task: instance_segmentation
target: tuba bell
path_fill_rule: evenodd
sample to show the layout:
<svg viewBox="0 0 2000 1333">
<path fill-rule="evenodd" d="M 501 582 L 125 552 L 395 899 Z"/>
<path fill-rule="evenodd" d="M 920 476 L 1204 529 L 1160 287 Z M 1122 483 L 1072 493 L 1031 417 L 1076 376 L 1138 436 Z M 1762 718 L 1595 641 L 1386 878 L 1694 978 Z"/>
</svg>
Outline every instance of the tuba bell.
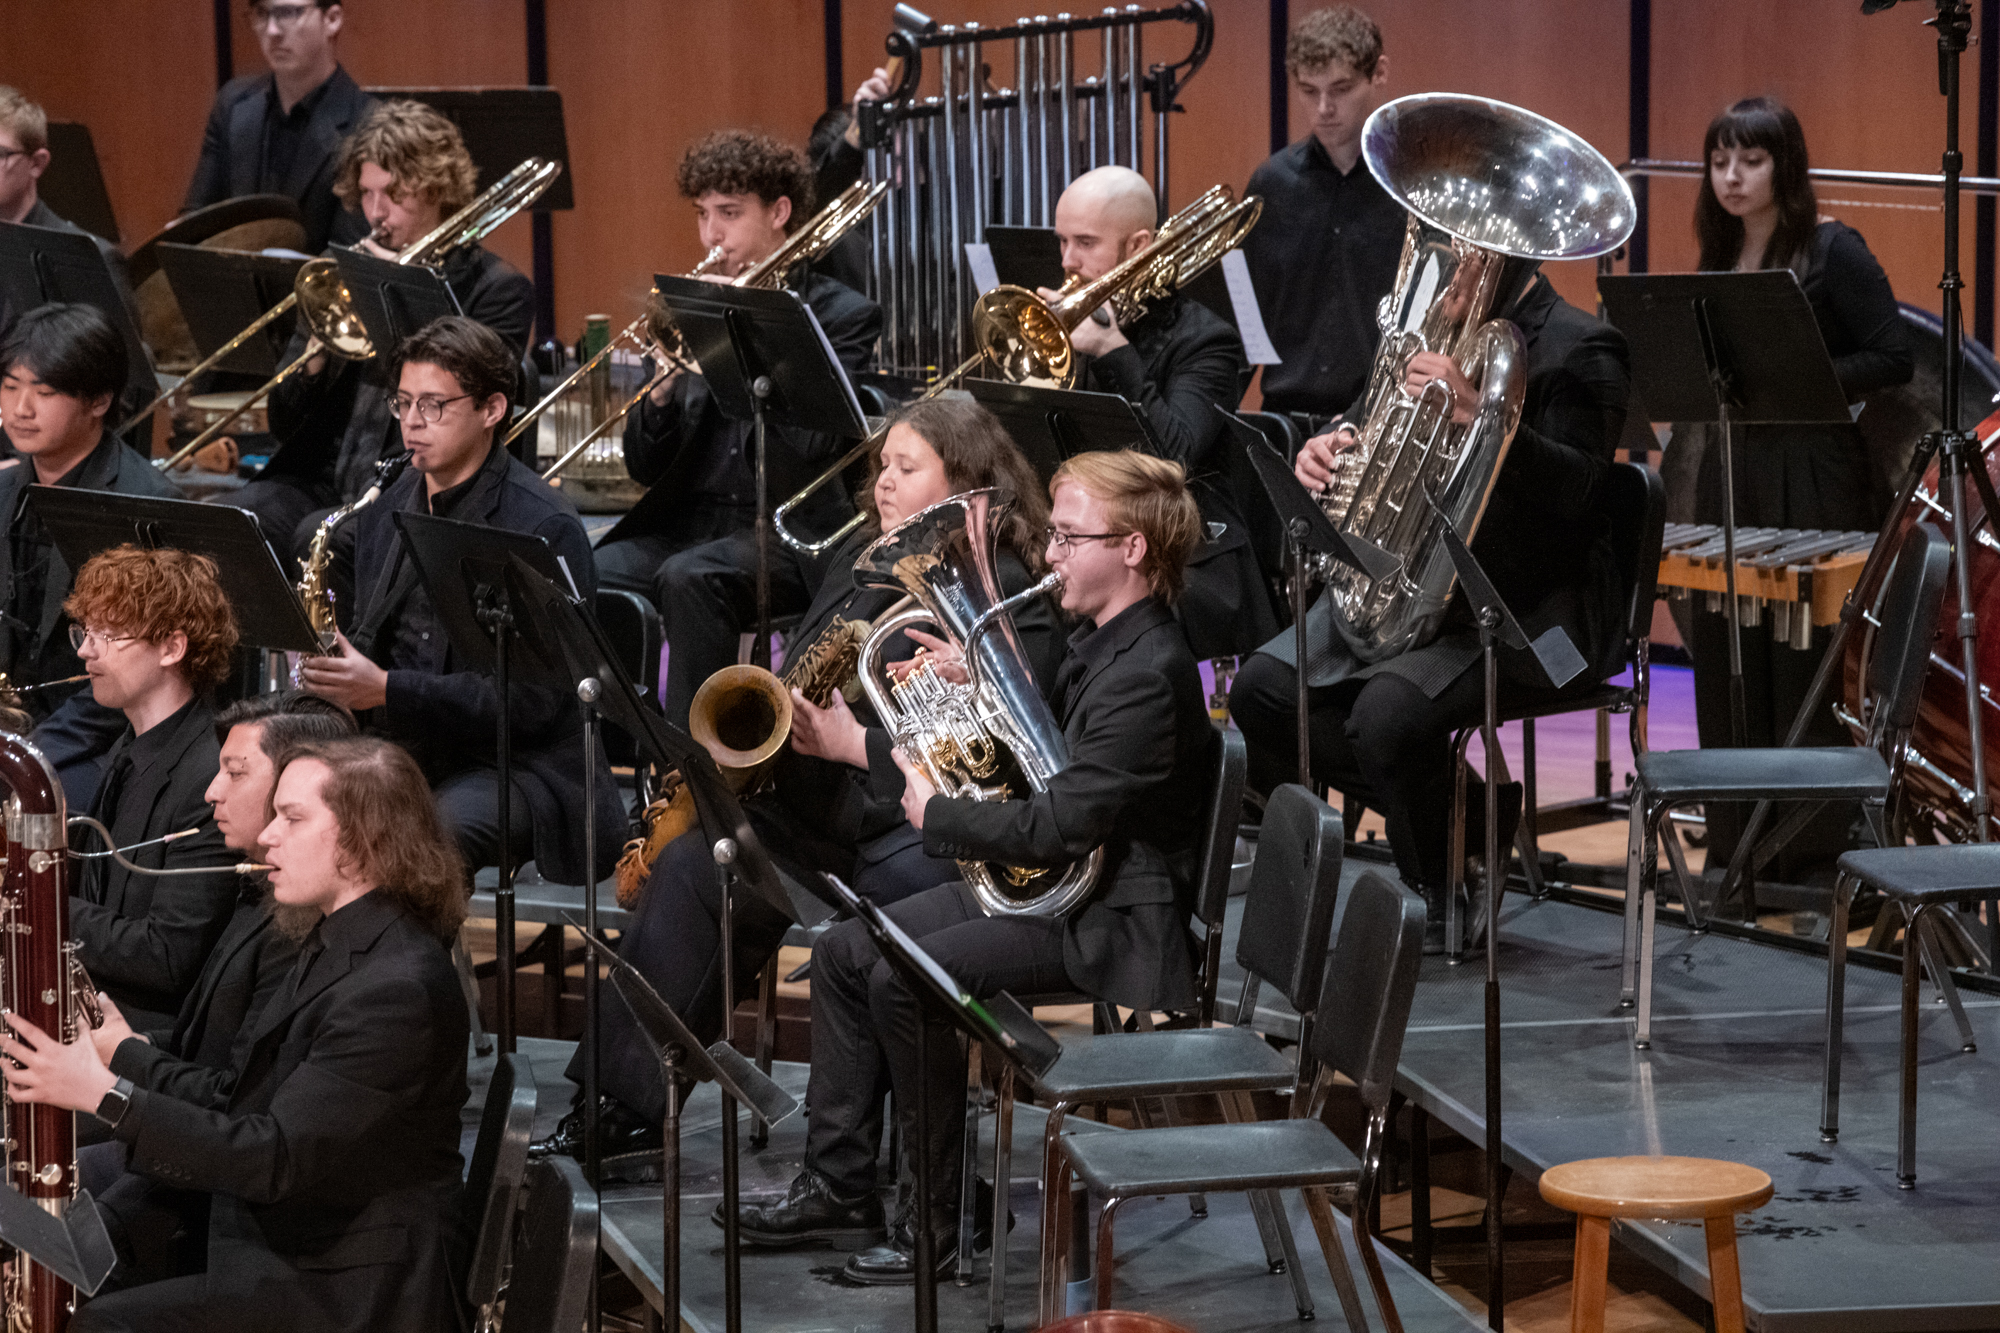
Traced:
<svg viewBox="0 0 2000 1333">
<path fill-rule="evenodd" d="M 1336 526 L 1385 550 L 1402 563 L 1394 573 L 1374 580 L 1343 565 L 1321 564 L 1337 626 L 1358 660 L 1375 663 L 1421 645 L 1435 635 L 1455 587 L 1455 572 L 1437 526 L 1446 522 L 1471 542 L 1521 416 L 1527 370 L 1524 338 L 1514 324 L 1496 316 L 1527 288 L 1543 260 L 1593 258 L 1616 250 L 1632 232 L 1636 215 L 1632 192 L 1613 166 L 1587 143 L 1552 121 L 1505 103 L 1454 94 L 1423 94 L 1393 100 L 1372 113 L 1363 130 L 1363 155 L 1372 174 L 1410 214 L 1395 286 L 1377 309 L 1381 334 L 1355 447 L 1340 454 L 1319 502 Z M 1452 393 L 1443 380 L 1431 380 L 1413 396 L 1404 388 L 1409 361 L 1423 350 L 1450 355 L 1480 391 L 1470 423 L 1454 424 Z"/>
<path fill-rule="evenodd" d="M 1063 732 L 1037 686 L 1010 615 L 1014 607 L 1061 586 L 1057 573 L 1012 598 L 1002 598 L 996 570 L 997 537 L 1014 497 L 1003 489 L 982 489 L 951 497 L 912 516 L 870 545 L 855 562 L 857 583 L 905 592 L 917 605 L 878 619 L 861 650 L 858 677 L 878 716 L 908 758 L 944 796 L 996 801 L 1031 797 L 1069 763 Z M 980 861 L 960 861 L 965 880 L 987 915 L 1065 915 L 1089 897 L 1102 865 L 1099 848 L 1080 861 L 1050 866 L 1012 866 Z M 968 683 L 949 682 L 922 660 L 899 682 L 891 681 L 880 659 L 891 639 L 912 625 L 933 624 L 962 648 Z"/>
</svg>

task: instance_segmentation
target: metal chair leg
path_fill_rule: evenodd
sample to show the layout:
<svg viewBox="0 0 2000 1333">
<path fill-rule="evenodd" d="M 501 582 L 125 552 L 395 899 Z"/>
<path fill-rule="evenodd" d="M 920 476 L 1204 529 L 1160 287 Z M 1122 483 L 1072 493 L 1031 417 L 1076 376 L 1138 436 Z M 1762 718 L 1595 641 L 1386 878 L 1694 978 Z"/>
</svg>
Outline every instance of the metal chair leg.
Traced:
<svg viewBox="0 0 2000 1333">
<path fill-rule="evenodd" d="M 1105 1200 L 1100 1214 L 1097 1231 L 1097 1251 L 1094 1257 L 1094 1284 L 1093 1309 L 1110 1309 L 1114 1278 L 1114 1229 L 1116 1212 L 1124 1200 L 1120 1196 L 1110 1195 Z"/>
<path fill-rule="evenodd" d="M 1284 1273 L 1296 1264 L 1288 1264 L 1288 1257 L 1279 1233 L 1279 1224 L 1275 1215 L 1279 1208 L 1274 1191 L 1254 1190 L 1246 1193 L 1266 1256 L 1269 1271 L 1274 1274 Z M 1247 1094 L 1238 1091 L 1218 1095 L 1225 1118 L 1231 1124 L 1251 1123 L 1256 1118 Z"/>
<path fill-rule="evenodd" d="M 961 1158 L 961 1172 L 954 1279 L 957 1286 L 969 1286 L 973 1278 L 973 1251 L 976 1222 L 977 1141 L 980 1112 L 978 1093 L 981 1086 L 981 1047 L 973 1042 L 968 1054 L 969 1068 L 968 1086 L 963 1094 L 967 1099 Z"/>
<path fill-rule="evenodd" d="M 1465 859 L 1466 753 L 1472 733 L 1469 729 L 1456 738 L 1453 751 L 1453 801 L 1447 852 L 1447 867 L 1445 932 L 1447 964 L 1456 966 L 1462 962 L 1465 951 L 1465 933 L 1459 907 L 1461 894 L 1465 891 L 1464 866 Z"/>
<path fill-rule="evenodd" d="M 1632 1008 L 1636 1001 L 1637 940 L 1639 933 L 1639 904 L 1642 892 L 1644 831 L 1648 803 L 1636 779 L 1628 817 L 1628 848 L 1623 930 L 1621 941 L 1621 975 L 1620 1008 Z"/>
<path fill-rule="evenodd" d="M 1826 1006 L 1826 1045 L 1820 1138 L 1827 1143 L 1837 1142 L 1844 1019 L 1844 990 L 1849 912 L 1856 883 L 1850 876 L 1840 875 L 1835 884 L 1830 940 Z"/>
<path fill-rule="evenodd" d="M 1003 1062 L 997 1076 L 995 1117 L 996 1129 L 991 1255 L 990 1261 L 988 1333 L 1002 1333 L 1005 1323 L 1005 1287 L 1009 1237 L 1007 1223 L 1010 1206 L 1011 1160 L 1014 1102 L 1013 1067 Z"/>
<path fill-rule="evenodd" d="M 762 970 L 759 983 L 759 996 L 755 1038 L 756 1062 L 759 1071 L 768 1075 L 771 1070 L 774 1052 L 776 1019 L 775 1010 L 778 976 L 778 956 L 774 951 Z M 753 1114 L 750 1141 L 752 1149 L 761 1150 L 768 1145 L 770 1125 L 760 1117 Z"/>
<path fill-rule="evenodd" d="M 1350 1216 L 1352 1235 L 1388 1333 L 1403 1333 L 1400 1316 L 1387 1283 L 1373 1239 L 1368 1233 L 1366 1219 L 1371 1200 L 1379 1186 L 1380 1155 L 1382 1139 L 1382 1127 L 1372 1115 L 1369 1140 L 1364 1142 L 1361 1171 Z M 1504 1198 L 1506 1176 L 1503 1172 L 1501 1189 Z"/>
<path fill-rule="evenodd" d="M 1041 1161 L 1043 1182 L 1042 1203 L 1041 1253 L 1038 1268 L 1041 1296 L 1040 1323 L 1048 1323 L 1063 1317 L 1062 1270 L 1067 1252 L 1059 1238 L 1067 1211 L 1068 1171 L 1061 1149 L 1061 1128 L 1074 1103 L 1058 1102 L 1050 1109 L 1045 1125 Z"/>
<path fill-rule="evenodd" d="M 1340 1303 L 1345 1322 L 1352 1333 L 1367 1333 L 1369 1325 L 1341 1239 L 1335 1226 L 1326 1188 L 1307 1186 L 1302 1193 L 1321 1251 Z"/>
<path fill-rule="evenodd" d="M 1315 1307 L 1297 1250 L 1296 1241 L 1282 1195 L 1274 1190 L 1267 1193 L 1268 1206 L 1281 1246 L 1298 1316 L 1301 1321 L 1309 1321 L 1315 1317 Z"/>
<path fill-rule="evenodd" d="M 1898 1131 L 1898 1188 L 1913 1189 L 1916 1182 L 1914 1162 L 1917 1077 L 1920 951 L 1906 943 L 1917 937 L 1928 909 L 1920 905 L 1909 913 L 1903 962 L 1900 1015 L 1900 1085 Z"/>
<path fill-rule="evenodd" d="M 1638 1012 L 1634 1044 L 1636 1049 L 1649 1049 L 1651 1045 L 1650 1025 L 1652 1016 L 1657 908 L 1657 843 L 1660 825 L 1668 812 L 1662 807 L 1658 813 L 1647 818 L 1644 827 L 1644 851 L 1641 868 L 1642 892 L 1639 905 Z"/>
<path fill-rule="evenodd" d="M 1678 832 L 1674 829 L 1671 818 L 1663 822 L 1659 840 L 1674 875 L 1690 933 L 1697 935 L 1705 934 L 1708 928 L 1706 907 L 1701 900 L 1699 884 L 1689 871 Z"/>
<path fill-rule="evenodd" d="M 1946 959 L 1941 938 L 1942 918 L 1937 911 L 1925 913 L 1920 934 L 1922 960 L 1940 994 L 1940 998 L 1949 1008 L 1958 1030 L 1961 1052 L 1976 1052 L 1976 1038 Z"/>
</svg>

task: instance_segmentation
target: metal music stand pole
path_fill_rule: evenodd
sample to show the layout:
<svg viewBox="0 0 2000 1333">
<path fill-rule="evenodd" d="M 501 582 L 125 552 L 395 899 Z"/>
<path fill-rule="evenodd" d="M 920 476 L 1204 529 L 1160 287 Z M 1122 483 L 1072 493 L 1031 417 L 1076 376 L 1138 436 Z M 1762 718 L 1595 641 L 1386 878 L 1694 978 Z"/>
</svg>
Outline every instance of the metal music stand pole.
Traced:
<svg viewBox="0 0 2000 1333">
<path fill-rule="evenodd" d="M 1292 564 L 1291 608 L 1294 620 L 1294 645 L 1297 687 L 1296 698 L 1296 733 L 1299 784 L 1311 792 L 1315 792 L 1310 765 L 1310 715 L 1308 678 L 1307 591 L 1308 564 L 1306 541 L 1310 527 L 1304 518 L 1292 518 L 1287 525 Z M 1350 838 L 1356 836 L 1354 829 L 1346 832 Z"/>
<path fill-rule="evenodd" d="M 1501 1001 L 1497 958 L 1500 905 L 1505 879 L 1499 841 L 1499 790 L 1496 759 L 1499 753 L 1498 686 L 1496 639 L 1502 615 L 1497 608 L 1481 607 L 1478 618 L 1484 685 L 1484 716 L 1482 726 L 1485 774 L 1484 823 L 1486 973 L 1484 985 L 1484 1075 L 1486 1107 L 1485 1179 L 1487 1198 L 1484 1223 L 1486 1230 L 1488 1286 L 1488 1326 L 1497 1333 L 1504 1329 L 1504 1267 L 1503 1198 L 1506 1174 L 1502 1163 Z"/>
<path fill-rule="evenodd" d="M 583 714 L 584 785 L 585 927 L 590 936 L 598 935 L 597 871 L 595 854 L 596 814 L 595 807 L 599 716 L 595 705 L 603 690 L 596 677 L 585 677 L 575 689 Z M 599 1038 L 600 996 L 597 959 L 586 950 L 585 990 L 584 1113 L 585 1176 L 601 1191 L 599 1168 Z M 587 1331 L 594 1333 L 601 1327 L 597 1270 L 593 1266 L 587 1306 Z M 562 982 L 560 974 L 556 982 L 559 999 Z"/>
<path fill-rule="evenodd" d="M 497 878 L 495 901 L 497 967 L 496 972 L 496 999 L 499 1051 L 510 1054 L 516 1052 L 516 905 L 511 843 L 511 735 L 509 695 L 509 644 L 515 626 L 504 585 L 490 588 L 478 612 L 482 623 L 493 635 L 495 652 L 495 685 L 500 705 L 496 749 L 499 785 L 497 819 Z"/>
<path fill-rule="evenodd" d="M 770 584 L 772 519 L 768 486 L 766 405 L 773 391 L 772 381 L 768 375 L 756 375 L 751 382 L 755 416 L 753 427 L 755 455 L 756 522 L 756 637 L 752 647 L 751 662 L 768 668 L 771 664 Z"/>
<path fill-rule="evenodd" d="M 740 1333 L 742 1322 L 741 1263 L 740 1254 L 738 1106 L 726 1090 L 721 1091 L 725 1277 L 725 1327 L 728 1333 Z M 721 892 L 720 937 L 723 1022 L 721 1043 L 733 1047 L 736 998 L 734 986 L 732 870 L 738 849 L 734 839 L 721 838 L 712 847 Z M 760 450 L 760 516 L 762 512 L 761 446 Z"/>
</svg>

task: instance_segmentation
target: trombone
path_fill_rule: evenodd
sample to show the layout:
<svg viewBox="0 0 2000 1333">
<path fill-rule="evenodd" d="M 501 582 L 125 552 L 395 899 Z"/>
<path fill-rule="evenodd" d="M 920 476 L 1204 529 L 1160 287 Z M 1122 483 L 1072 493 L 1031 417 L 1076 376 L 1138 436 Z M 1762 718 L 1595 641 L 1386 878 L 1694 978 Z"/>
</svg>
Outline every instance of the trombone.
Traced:
<svg viewBox="0 0 2000 1333">
<path fill-rule="evenodd" d="M 1149 304 L 1173 295 L 1239 245 L 1261 215 L 1262 199 L 1253 195 L 1237 202 L 1229 186 L 1218 184 L 1164 222 L 1151 243 L 1088 284 L 1072 277 L 1051 301 L 1021 286 L 1000 285 L 983 295 L 974 311 L 974 340 L 979 350 L 912 401 L 923 402 L 954 386 L 983 361 L 991 360 L 1007 381 L 1072 388 L 1079 372 L 1069 333 L 1108 302 L 1124 325 L 1138 319 Z M 824 539 L 806 542 L 788 530 L 785 521 L 790 512 L 879 445 L 887 430 L 877 430 L 774 510 L 772 521 L 780 540 L 800 554 L 817 555 L 838 543 L 863 522 L 860 510 Z"/>
<path fill-rule="evenodd" d="M 623 343 L 631 343 L 639 353 L 653 359 L 658 367 L 652 377 L 634 394 L 540 475 L 552 483 L 573 460 L 617 425 L 675 369 L 690 369 L 681 335 L 655 289 L 649 294 L 649 309 L 516 421 L 501 442 L 508 445 Z M 856 181 L 788 238 L 771 254 L 732 279 L 729 286 L 774 288 L 795 265 L 817 259 L 829 251 L 845 234 L 867 218 L 887 192 L 887 184 Z M 722 248 L 717 245 L 687 277 L 707 276 L 722 261 Z"/>
<path fill-rule="evenodd" d="M 127 424 L 134 424 L 260 329 L 296 304 L 313 336 L 303 354 L 283 368 L 240 405 L 169 456 L 155 461 L 156 468 L 168 471 L 218 437 L 317 354 L 316 343 L 342 360 L 370 360 L 378 353 L 359 318 L 333 259 L 320 257 L 303 265 L 295 279 L 293 293 L 260 317 Z M 562 172 L 560 162 L 530 157 L 396 256 L 398 264 L 433 264 L 453 251 L 478 242 L 536 200 Z"/>
</svg>

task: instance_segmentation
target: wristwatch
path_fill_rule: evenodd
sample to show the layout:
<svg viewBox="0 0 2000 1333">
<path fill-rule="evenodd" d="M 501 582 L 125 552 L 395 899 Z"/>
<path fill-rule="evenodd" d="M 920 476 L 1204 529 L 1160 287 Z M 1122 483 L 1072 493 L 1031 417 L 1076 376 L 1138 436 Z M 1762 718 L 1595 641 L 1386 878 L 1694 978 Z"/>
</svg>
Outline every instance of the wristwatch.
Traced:
<svg viewBox="0 0 2000 1333">
<path fill-rule="evenodd" d="M 129 1110 L 135 1085 L 129 1079 L 120 1077 L 96 1107 L 94 1114 L 114 1130 Z"/>
</svg>

